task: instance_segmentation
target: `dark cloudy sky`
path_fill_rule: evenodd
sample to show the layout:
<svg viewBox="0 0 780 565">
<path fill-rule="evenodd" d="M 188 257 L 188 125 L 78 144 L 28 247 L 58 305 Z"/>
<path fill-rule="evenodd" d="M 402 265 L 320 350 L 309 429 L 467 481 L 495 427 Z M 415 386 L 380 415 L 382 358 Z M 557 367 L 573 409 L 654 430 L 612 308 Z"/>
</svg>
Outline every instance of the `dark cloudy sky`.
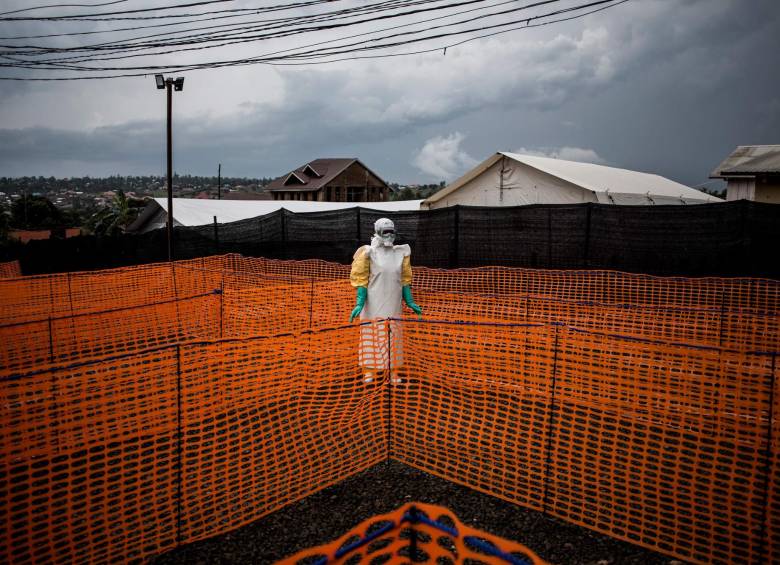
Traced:
<svg viewBox="0 0 780 565">
<path fill-rule="evenodd" d="M 573 21 L 481 39 L 434 54 L 297 67 L 250 66 L 187 72 L 184 91 L 174 95 L 174 165 L 179 174 L 215 175 L 220 162 L 225 176 L 276 176 L 317 157 L 357 157 L 391 183 L 450 181 L 498 150 L 530 152 L 657 173 L 691 186 L 705 183 L 711 170 L 738 144 L 780 144 L 780 0 L 632 0 L 616 7 Z M 62 176 L 165 173 L 165 98 L 150 76 L 96 81 L 60 82 L 0 82 L 0 176 L 44 175 Z M 28 33 L 31 23 L 0 22 L 0 36 Z M 31 2 L 16 0 L 2 3 L 5 10 Z M 57 32 L 59 23 L 46 27 Z"/>
</svg>

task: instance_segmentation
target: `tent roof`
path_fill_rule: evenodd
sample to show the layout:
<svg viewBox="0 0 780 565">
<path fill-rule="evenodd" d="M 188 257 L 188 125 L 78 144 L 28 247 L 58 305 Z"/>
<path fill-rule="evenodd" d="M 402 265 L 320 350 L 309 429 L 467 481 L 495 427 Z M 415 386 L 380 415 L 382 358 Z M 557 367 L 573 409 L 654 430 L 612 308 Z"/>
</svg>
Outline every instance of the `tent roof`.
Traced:
<svg viewBox="0 0 780 565">
<path fill-rule="evenodd" d="M 596 193 L 632 194 L 680 198 L 690 201 L 720 201 L 720 199 L 684 185 L 680 184 L 658 175 L 588 163 L 575 162 L 565 160 L 504 152 L 500 152 L 493 155 L 447 187 L 431 196 L 426 202 L 434 202 L 450 194 L 489 168 L 503 156 L 511 159 Z"/>
<path fill-rule="evenodd" d="M 227 223 L 260 216 L 275 212 L 282 208 L 297 213 L 332 211 L 360 207 L 366 209 L 385 211 L 419 211 L 422 200 L 416 200 L 381 202 L 330 202 L 265 200 L 247 201 L 173 198 L 174 225 L 193 226 L 211 224 L 215 215 L 218 223 Z M 127 230 L 134 231 L 140 228 L 155 211 L 161 209 L 167 213 L 167 198 L 154 198 L 134 223 Z"/>
</svg>

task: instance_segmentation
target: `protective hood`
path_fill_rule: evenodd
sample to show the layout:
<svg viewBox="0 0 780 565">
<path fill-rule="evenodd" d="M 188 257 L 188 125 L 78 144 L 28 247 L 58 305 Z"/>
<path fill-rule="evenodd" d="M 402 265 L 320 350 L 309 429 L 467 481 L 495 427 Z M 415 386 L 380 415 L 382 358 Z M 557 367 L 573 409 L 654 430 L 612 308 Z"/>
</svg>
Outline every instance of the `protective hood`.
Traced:
<svg viewBox="0 0 780 565">
<path fill-rule="evenodd" d="M 394 245 L 395 237 L 395 230 L 394 223 L 389 218 L 380 218 L 375 222 L 374 229 L 374 234 L 371 241 L 371 246 L 376 247 L 380 246 L 391 247 Z"/>
</svg>

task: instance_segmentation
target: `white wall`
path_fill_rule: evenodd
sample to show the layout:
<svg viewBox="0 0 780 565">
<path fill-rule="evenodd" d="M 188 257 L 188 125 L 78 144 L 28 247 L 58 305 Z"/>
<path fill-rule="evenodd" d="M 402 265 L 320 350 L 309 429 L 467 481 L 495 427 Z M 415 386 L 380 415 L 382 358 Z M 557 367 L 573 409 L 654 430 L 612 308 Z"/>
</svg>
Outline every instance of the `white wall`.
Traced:
<svg viewBox="0 0 780 565">
<path fill-rule="evenodd" d="M 484 172 L 461 187 L 430 206 L 431 209 L 442 208 L 455 205 L 486 206 L 511 206 L 533 204 L 564 204 L 590 202 L 597 202 L 593 192 L 508 158 L 504 158 L 503 191 L 500 189 L 501 185 L 500 173 L 502 166 L 502 158 Z"/>
<path fill-rule="evenodd" d="M 747 179 L 728 179 L 726 200 L 729 201 L 744 199 L 749 200 L 755 200 L 755 179 L 751 178 Z"/>
</svg>

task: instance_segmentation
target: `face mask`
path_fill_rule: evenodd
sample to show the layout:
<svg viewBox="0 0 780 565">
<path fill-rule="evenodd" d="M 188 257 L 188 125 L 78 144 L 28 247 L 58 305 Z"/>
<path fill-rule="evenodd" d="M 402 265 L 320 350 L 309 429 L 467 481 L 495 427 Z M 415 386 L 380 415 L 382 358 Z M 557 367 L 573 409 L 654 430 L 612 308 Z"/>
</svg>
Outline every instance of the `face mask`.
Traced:
<svg viewBox="0 0 780 565">
<path fill-rule="evenodd" d="M 393 245 L 395 238 L 395 234 L 394 230 L 390 229 L 385 229 L 381 231 L 378 235 L 383 245 L 388 247 Z"/>
</svg>

